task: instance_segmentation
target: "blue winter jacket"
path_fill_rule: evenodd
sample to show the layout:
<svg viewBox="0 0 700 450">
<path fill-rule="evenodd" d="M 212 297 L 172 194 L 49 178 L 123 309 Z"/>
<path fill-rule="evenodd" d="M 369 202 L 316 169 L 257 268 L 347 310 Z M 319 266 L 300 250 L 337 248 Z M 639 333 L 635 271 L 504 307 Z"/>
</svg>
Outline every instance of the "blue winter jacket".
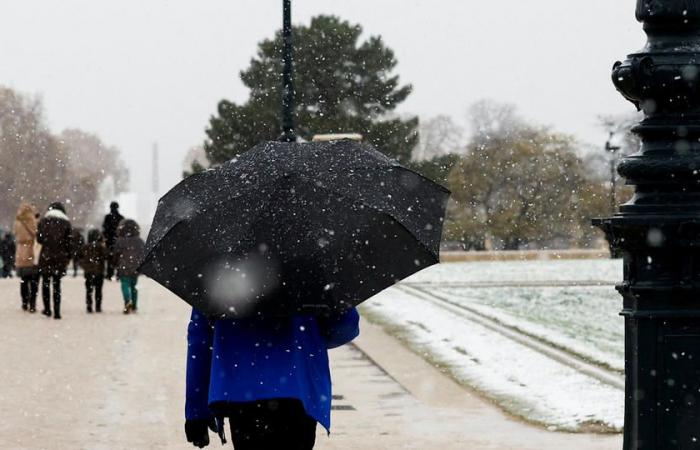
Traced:
<svg viewBox="0 0 700 450">
<path fill-rule="evenodd" d="M 328 430 L 330 429 L 331 382 L 327 350 L 349 342 L 359 334 L 359 316 L 355 308 L 336 317 L 322 319 L 311 316 L 296 316 L 286 319 L 257 319 L 219 320 L 212 323 L 197 311 L 193 309 L 188 329 L 188 346 L 185 415 L 187 420 L 211 418 L 213 414 L 210 407 L 221 402 L 241 402 L 277 398 L 296 398 L 302 402 L 307 413 Z"/>
</svg>

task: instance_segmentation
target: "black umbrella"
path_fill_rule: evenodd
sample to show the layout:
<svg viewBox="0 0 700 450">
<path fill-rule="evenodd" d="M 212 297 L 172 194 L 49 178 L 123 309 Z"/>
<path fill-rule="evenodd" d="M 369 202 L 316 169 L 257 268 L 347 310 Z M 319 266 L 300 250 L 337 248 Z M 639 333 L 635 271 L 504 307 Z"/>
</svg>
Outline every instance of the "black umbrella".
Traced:
<svg viewBox="0 0 700 450">
<path fill-rule="evenodd" d="M 140 270 L 200 310 L 211 317 L 244 317 L 252 315 L 340 312 L 358 304 L 399 280 L 437 262 L 444 210 L 449 194 L 447 190 L 381 154 L 368 145 L 346 140 L 319 143 L 264 143 L 215 169 L 196 174 L 182 181 L 160 200 L 146 246 L 146 255 Z"/>
</svg>

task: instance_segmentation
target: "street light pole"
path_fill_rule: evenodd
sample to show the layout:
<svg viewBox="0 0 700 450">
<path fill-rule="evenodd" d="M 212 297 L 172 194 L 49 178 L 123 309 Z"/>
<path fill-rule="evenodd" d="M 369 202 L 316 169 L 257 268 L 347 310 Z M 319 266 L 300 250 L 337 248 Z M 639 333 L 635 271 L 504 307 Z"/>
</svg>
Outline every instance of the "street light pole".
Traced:
<svg viewBox="0 0 700 450">
<path fill-rule="evenodd" d="M 605 144 L 605 149 L 610 155 L 609 163 L 610 167 L 611 184 L 610 199 L 611 214 L 615 214 L 617 208 L 616 195 L 616 183 L 617 175 L 616 177 L 617 154 L 621 147 L 611 144 L 614 134 L 615 133 L 611 131 L 608 139 Z"/>
<path fill-rule="evenodd" d="M 645 119 L 632 130 L 643 140 L 640 151 L 621 160 L 617 170 L 635 189 L 635 196 L 610 218 L 595 221 L 606 233 L 613 246 L 622 253 L 624 260 L 624 280 L 617 288 L 623 297 L 623 315 L 625 319 L 625 368 L 626 376 L 624 449 L 700 449 L 700 78 L 700 0 L 637 0 L 636 17 L 643 25 L 649 40 L 644 48 L 613 67 L 613 82 L 621 94 L 645 113 Z"/>
<path fill-rule="evenodd" d="M 291 10 L 291 0 L 283 0 L 283 27 L 282 31 L 283 47 L 283 55 L 282 53 L 283 67 L 282 98 L 282 135 L 279 139 L 284 142 L 295 142 L 297 138 L 294 127 L 294 94 L 293 71 L 293 46 L 292 33 Z"/>
</svg>

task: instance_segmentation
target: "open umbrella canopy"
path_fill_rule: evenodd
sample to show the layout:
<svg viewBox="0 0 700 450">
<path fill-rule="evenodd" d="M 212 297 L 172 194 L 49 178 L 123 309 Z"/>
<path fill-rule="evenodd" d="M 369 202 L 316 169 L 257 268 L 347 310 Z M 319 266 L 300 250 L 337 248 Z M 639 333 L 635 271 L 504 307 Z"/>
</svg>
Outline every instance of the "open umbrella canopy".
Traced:
<svg viewBox="0 0 700 450">
<path fill-rule="evenodd" d="M 263 143 L 219 167 L 191 176 L 177 185 L 160 200 L 147 242 L 145 256 L 140 270 L 208 316 L 221 318 L 235 318 L 256 315 L 325 314 L 347 310 L 401 279 L 438 262 L 443 217 L 449 191 L 381 154 L 369 145 L 347 140 L 313 143 Z"/>
</svg>

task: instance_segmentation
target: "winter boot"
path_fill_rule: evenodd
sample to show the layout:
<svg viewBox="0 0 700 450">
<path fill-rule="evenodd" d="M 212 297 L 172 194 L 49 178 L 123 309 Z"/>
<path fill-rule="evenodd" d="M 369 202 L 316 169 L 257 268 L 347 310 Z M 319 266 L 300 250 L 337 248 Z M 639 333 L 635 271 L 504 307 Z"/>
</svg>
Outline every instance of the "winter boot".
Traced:
<svg viewBox="0 0 700 450">
<path fill-rule="evenodd" d="M 27 311 L 28 309 L 28 303 L 24 302 L 22 302 L 22 306 L 21 306 L 23 311 Z"/>
<path fill-rule="evenodd" d="M 42 314 L 48 317 L 51 317 L 52 314 L 50 306 L 50 302 L 49 299 L 43 299 L 44 309 L 42 310 Z"/>
<path fill-rule="evenodd" d="M 101 313 L 102 311 L 101 307 L 101 303 L 100 302 L 96 302 L 96 306 L 95 311 L 97 313 Z"/>
<path fill-rule="evenodd" d="M 54 299 L 54 319 L 61 319 L 60 308 L 60 302 Z"/>
<path fill-rule="evenodd" d="M 86 309 L 87 313 L 93 313 L 93 309 L 91 304 L 87 304 L 87 305 Z"/>
</svg>

